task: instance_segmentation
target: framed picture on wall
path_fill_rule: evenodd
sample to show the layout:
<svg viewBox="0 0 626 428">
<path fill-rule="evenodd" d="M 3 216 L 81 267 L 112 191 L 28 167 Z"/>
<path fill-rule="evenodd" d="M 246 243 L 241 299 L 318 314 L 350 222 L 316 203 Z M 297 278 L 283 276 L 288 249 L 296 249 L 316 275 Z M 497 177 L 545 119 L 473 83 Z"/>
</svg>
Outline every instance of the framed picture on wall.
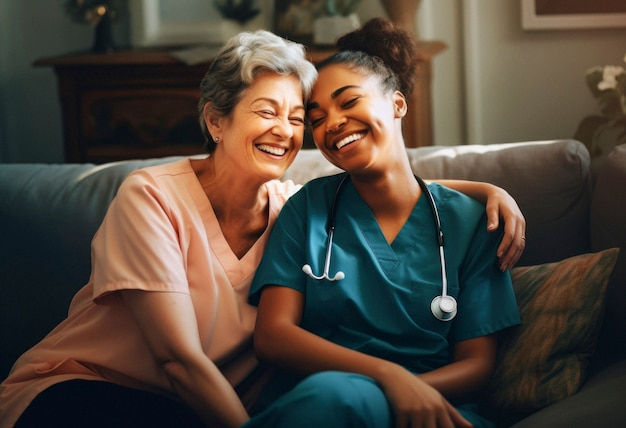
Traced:
<svg viewBox="0 0 626 428">
<path fill-rule="evenodd" d="M 578 29 L 611 28 L 626 27 L 626 1 L 622 0 L 521 0 L 522 28 L 526 30 L 557 30 Z"/>
<path fill-rule="evenodd" d="M 314 23 L 315 19 L 326 14 L 325 0 L 275 0 L 274 9 L 274 30 L 276 34 L 291 40 L 308 45 L 312 44 Z"/>
</svg>

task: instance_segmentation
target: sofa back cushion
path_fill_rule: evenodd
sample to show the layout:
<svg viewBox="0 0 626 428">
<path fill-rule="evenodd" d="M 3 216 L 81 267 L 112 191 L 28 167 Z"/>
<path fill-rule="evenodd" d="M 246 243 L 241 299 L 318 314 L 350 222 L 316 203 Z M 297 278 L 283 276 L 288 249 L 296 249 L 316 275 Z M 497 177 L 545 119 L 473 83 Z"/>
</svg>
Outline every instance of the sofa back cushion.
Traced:
<svg viewBox="0 0 626 428">
<path fill-rule="evenodd" d="M 555 140 L 551 141 L 516 143 L 494 145 L 436 146 L 407 149 L 413 171 L 424 179 L 460 179 L 491 182 L 507 190 L 517 201 L 527 221 L 526 249 L 518 265 L 534 265 L 561 260 L 590 250 L 589 233 L 589 208 L 591 201 L 590 155 L 583 144 L 573 140 Z M 298 183 L 303 183 L 316 176 L 337 173 L 339 169 L 329 164 L 316 150 L 303 150 L 284 176 Z"/>
<path fill-rule="evenodd" d="M 122 180 L 134 169 L 180 159 L 174 157 L 157 159 L 119 162 L 101 165 L 81 164 L 0 164 L 0 342 L 3 348 L 0 354 L 0 377 L 7 373 L 10 366 L 22 352 L 39 340 L 64 318 L 72 296 L 87 282 L 90 271 L 90 242 Z M 510 144 L 488 146 L 425 147 L 408 150 L 414 173 L 426 178 L 453 178 L 488 181 L 504 187 L 515 197 L 527 219 L 527 247 L 521 264 L 539 264 L 558 260 L 588 251 L 588 209 L 590 201 L 589 156 L 583 145 L 574 141 L 555 141 L 551 142 Z M 316 149 L 302 150 L 284 176 L 301 184 L 314 177 L 339 172 Z"/>
</svg>

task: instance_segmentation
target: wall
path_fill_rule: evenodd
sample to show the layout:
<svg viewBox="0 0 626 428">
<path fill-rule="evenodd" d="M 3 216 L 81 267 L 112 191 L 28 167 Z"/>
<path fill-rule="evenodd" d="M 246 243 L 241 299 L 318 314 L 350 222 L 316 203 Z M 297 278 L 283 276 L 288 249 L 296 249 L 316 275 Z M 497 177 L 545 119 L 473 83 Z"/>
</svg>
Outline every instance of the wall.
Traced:
<svg viewBox="0 0 626 428">
<path fill-rule="evenodd" d="M 597 106 L 584 82 L 585 71 L 593 66 L 609 64 L 624 65 L 622 61 L 626 52 L 626 27 L 617 29 L 526 31 L 521 29 L 520 0 L 423 0 L 418 22 L 422 38 L 444 40 L 450 47 L 434 60 L 434 113 L 435 145 L 465 144 L 487 144 L 538 139 L 572 137 L 582 117 L 599 112 Z"/>
<path fill-rule="evenodd" d="M 55 75 L 50 68 L 33 67 L 33 63 L 40 58 L 64 54 L 76 51 L 88 51 L 93 43 L 93 30 L 90 26 L 74 22 L 65 14 L 63 5 L 66 1 L 16 0 L 1 0 L 0 5 L 0 162 L 63 162 L 63 139 L 60 108 L 58 100 Z M 127 19 L 123 16 L 116 24 L 114 37 L 121 41 L 128 40 L 126 25 Z"/>
<path fill-rule="evenodd" d="M 0 122 L 0 160 L 9 161 L 62 161 L 61 120 L 56 95 L 56 88 L 53 73 L 49 70 L 32 68 L 32 63 L 39 57 L 68 51 L 80 46 L 77 42 L 84 38 L 83 34 L 73 31 L 72 26 L 68 24 L 59 2 L 42 2 L 34 0 L 25 0 L 21 1 L 9 0 L 2 3 L 0 30 L 2 34 L 0 41 L 0 90 L 2 94 L 0 107 L 2 115 Z M 59 29 L 60 25 L 68 28 Z"/>
<path fill-rule="evenodd" d="M 442 40 L 448 44 L 448 49 L 434 59 L 433 99 L 435 143 L 441 145 L 472 143 L 497 143 L 518 140 L 571 137 L 578 123 L 584 116 L 597 112 L 597 107 L 584 83 L 584 73 L 591 65 L 620 64 L 626 50 L 626 28 L 573 31 L 522 31 L 518 0 L 423 0 L 417 20 L 421 38 Z M 55 76 L 50 68 L 33 68 L 32 63 L 39 58 L 90 49 L 92 41 L 92 28 L 72 22 L 64 12 L 61 1 L 19 0 L 0 1 L 0 162 L 63 162 L 63 148 L 60 108 L 58 102 Z M 378 0 L 364 0 L 358 12 L 363 20 L 384 14 Z M 128 42 L 128 19 L 122 15 L 114 24 L 115 40 L 121 46 Z"/>
<path fill-rule="evenodd" d="M 5 110 L 5 106 L 6 94 L 4 84 L 4 76 L 8 75 L 7 60 L 4 49 L 0 47 L 0 161 L 7 158 L 8 145 L 6 142 L 6 136 L 5 123 L 4 119 L 6 115 Z M 9 35 L 6 23 L 8 15 L 8 7 L 7 2 L 0 3 L 0 42 L 6 39 Z"/>
</svg>

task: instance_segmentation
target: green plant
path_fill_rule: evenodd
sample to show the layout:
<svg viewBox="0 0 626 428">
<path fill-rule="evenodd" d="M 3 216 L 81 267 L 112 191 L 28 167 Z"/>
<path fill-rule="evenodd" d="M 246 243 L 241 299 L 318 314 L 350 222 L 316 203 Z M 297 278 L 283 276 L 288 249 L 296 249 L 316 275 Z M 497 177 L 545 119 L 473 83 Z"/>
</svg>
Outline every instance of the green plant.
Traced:
<svg viewBox="0 0 626 428">
<path fill-rule="evenodd" d="M 584 118 L 575 133 L 575 138 L 586 145 L 592 157 L 597 157 L 605 155 L 616 145 L 626 143 L 626 71 L 623 66 L 607 65 L 602 67 L 598 66 L 588 70 L 585 77 L 586 82 L 592 94 L 597 100 L 602 115 L 592 115 Z M 626 54 L 624 59 L 626 63 Z"/>
<path fill-rule="evenodd" d="M 86 23 L 95 27 L 104 17 L 115 18 L 118 9 L 112 6 L 108 0 L 66 0 L 64 5 L 66 13 L 75 21 L 81 23 Z"/>
<path fill-rule="evenodd" d="M 327 12 L 332 16 L 347 16 L 355 12 L 362 0 L 326 0 L 326 6 Z"/>
<path fill-rule="evenodd" d="M 260 10 L 253 7 L 253 0 L 215 0 L 215 6 L 224 18 L 237 21 L 242 24 L 244 24 L 259 14 Z"/>
<path fill-rule="evenodd" d="M 626 116 L 626 72 L 623 66 L 616 66 L 609 65 L 602 67 L 595 67 L 589 70 L 586 76 L 587 84 L 595 98 L 597 98 L 603 115 L 609 119 L 618 119 Z M 624 60 L 626 63 L 626 55 Z"/>
</svg>

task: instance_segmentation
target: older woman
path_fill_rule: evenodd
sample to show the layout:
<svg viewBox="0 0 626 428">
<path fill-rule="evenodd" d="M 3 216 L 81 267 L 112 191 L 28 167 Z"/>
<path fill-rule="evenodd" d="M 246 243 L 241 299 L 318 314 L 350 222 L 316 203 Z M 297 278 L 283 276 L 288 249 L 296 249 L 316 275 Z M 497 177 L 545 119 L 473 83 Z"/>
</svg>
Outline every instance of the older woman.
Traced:
<svg viewBox="0 0 626 428">
<path fill-rule="evenodd" d="M 247 410 L 262 379 L 250 344 L 257 310 L 247 303 L 248 290 L 277 215 L 288 197 L 298 189 L 293 183 L 278 181 L 302 146 L 306 104 L 317 72 L 304 57 L 304 48 L 265 31 L 241 34 L 230 40 L 212 64 L 201 85 L 200 118 L 210 156 L 203 159 L 187 159 L 134 172 L 123 183 L 92 243 L 92 273 L 88 283 L 74 297 L 66 320 L 20 358 L 0 388 L 0 426 L 155 426 L 239 426 L 249 419 Z M 476 185 L 477 193 L 490 197 L 496 220 L 499 209 L 509 225 L 519 224 L 520 214 L 514 202 L 501 189 Z M 511 248 L 511 238 L 502 247 Z"/>
<path fill-rule="evenodd" d="M 0 426 L 38 426 L 183 426 L 207 424 L 214 426 L 239 426 L 249 418 L 236 388 L 251 383 L 256 362 L 251 349 L 251 337 L 257 311 L 246 302 L 249 284 L 264 250 L 269 231 L 285 200 L 297 189 L 293 184 L 275 180 L 283 174 L 302 146 L 305 111 L 304 104 L 316 76 L 315 68 L 305 59 L 303 47 L 266 32 L 235 36 L 217 57 L 202 82 L 201 120 L 207 139 L 206 146 L 211 155 L 203 159 L 187 159 L 131 173 L 121 187 L 93 241 L 93 267 L 89 283 L 74 297 L 67 319 L 19 359 L 1 388 Z"/>
</svg>

